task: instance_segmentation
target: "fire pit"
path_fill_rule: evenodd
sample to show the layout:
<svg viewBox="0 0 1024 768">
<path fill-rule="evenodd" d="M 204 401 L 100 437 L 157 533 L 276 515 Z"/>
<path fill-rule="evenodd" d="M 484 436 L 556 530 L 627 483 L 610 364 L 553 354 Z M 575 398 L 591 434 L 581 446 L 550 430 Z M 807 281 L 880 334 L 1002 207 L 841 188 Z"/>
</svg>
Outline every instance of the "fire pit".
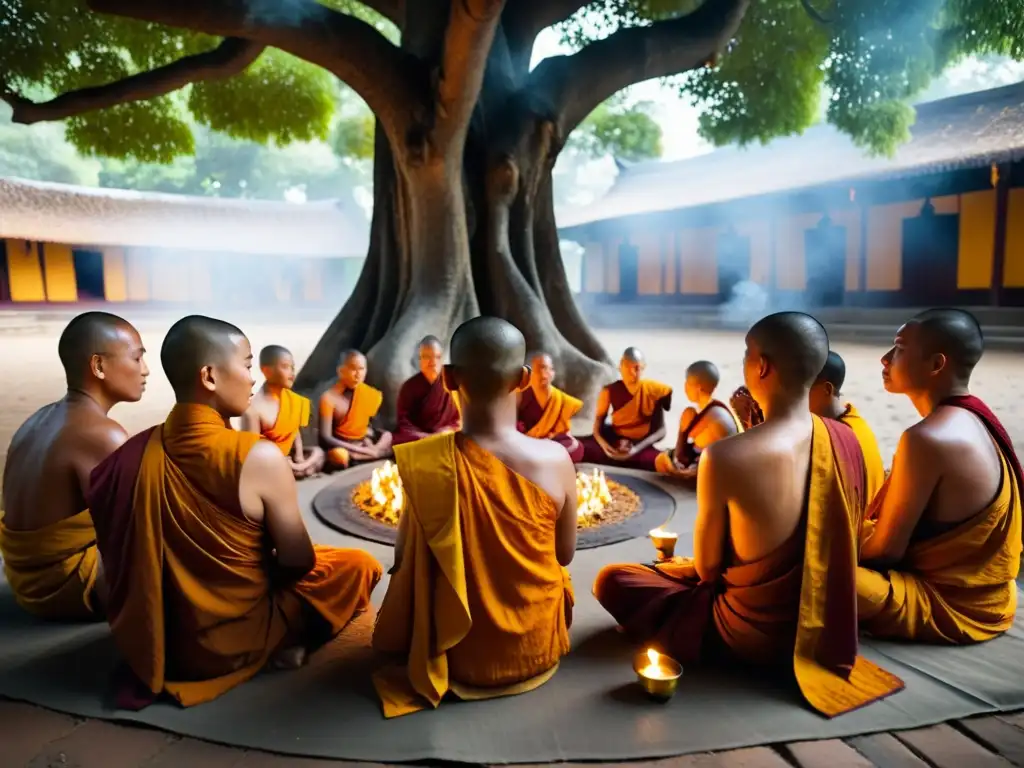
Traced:
<svg viewBox="0 0 1024 768">
<path fill-rule="evenodd" d="M 585 466 L 579 468 L 576 479 L 578 508 L 578 549 L 586 549 L 647 536 L 650 530 L 664 524 L 673 515 L 675 504 L 672 496 L 645 479 L 624 473 L 620 474 L 602 467 Z M 406 496 L 396 466 L 391 460 L 370 465 L 358 466 L 340 473 L 336 480 L 318 493 L 313 500 L 313 511 L 325 524 L 345 534 L 389 545 L 394 544 Z"/>
</svg>

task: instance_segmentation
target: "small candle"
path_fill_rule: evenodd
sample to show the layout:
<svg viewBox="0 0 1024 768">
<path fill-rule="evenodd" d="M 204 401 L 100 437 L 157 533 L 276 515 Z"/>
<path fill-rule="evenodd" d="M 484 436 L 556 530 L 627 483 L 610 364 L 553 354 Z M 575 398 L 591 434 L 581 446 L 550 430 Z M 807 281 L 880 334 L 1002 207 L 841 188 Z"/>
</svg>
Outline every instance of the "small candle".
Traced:
<svg viewBox="0 0 1024 768">
<path fill-rule="evenodd" d="M 638 655 L 634 663 L 634 669 L 644 689 L 652 698 L 663 703 L 667 701 L 674 695 L 679 678 L 682 673 L 682 668 L 675 660 L 667 656 L 663 656 L 653 649 L 647 649 L 646 656 Z"/>
</svg>

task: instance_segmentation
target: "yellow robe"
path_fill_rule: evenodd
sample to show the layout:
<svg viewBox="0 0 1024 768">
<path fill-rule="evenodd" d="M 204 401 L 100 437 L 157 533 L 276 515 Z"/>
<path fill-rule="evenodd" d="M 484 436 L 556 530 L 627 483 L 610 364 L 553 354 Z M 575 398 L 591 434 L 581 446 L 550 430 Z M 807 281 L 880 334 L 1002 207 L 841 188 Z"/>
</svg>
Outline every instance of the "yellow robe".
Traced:
<svg viewBox="0 0 1024 768">
<path fill-rule="evenodd" d="M 869 503 L 874 499 L 884 483 L 886 475 L 883 462 L 875 435 L 866 421 L 852 404 L 848 403 L 845 411 L 839 420 L 852 429 L 862 449 L 867 474 L 866 489 L 866 498 Z"/>
<path fill-rule="evenodd" d="M 360 383 L 353 390 L 348 411 L 344 417 L 334 424 L 334 433 L 336 438 L 349 442 L 359 442 L 367 436 L 370 428 L 370 421 L 378 413 L 383 397 L 382 392 L 364 383 Z M 327 460 L 332 464 L 339 467 L 347 467 L 352 459 L 349 452 L 346 448 L 337 447 L 327 451 Z"/>
<path fill-rule="evenodd" d="M 1002 478 L 998 496 L 986 509 L 952 529 L 933 537 L 911 542 L 902 563 L 885 574 L 860 566 L 857 573 L 858 611 L 861 627 L 875 636 L 937 643 L 966 644 L 989 640 L 1008 630 L 1013 625 L 1017 604 L 1016 579 L 1019 573 L 1021 552 L 1021 505 L 1020 490 L 1005 458 L 1001 454 Z M 874 521 L 864 522 L 863 533 L 865 539 L 872 534 Z"/>
<path fill-rule="evenodd" d="M 631 400 L 611 414 L 611 424 L 616 433 L 624 438 L 635 441 L 643 440 L 650 432 L 652 419 L 660 401 L 671 394 L 673 390 L 670 386 L 648 379 L 642 379 L 639 384 Z"/>
<path fill-rule="evenodd" d="M 309 424 L 311 404 L 309 400 L 289 389 L 285 389 L 280 392 L 279 411 L 274 425 L 264 430 L 262 436 L 278 445 L 284 455 L 289 457 L 300 430 Z"/>
<path fill-rule="evenodd" d="M 90 513 L 86 510 L 37 530 L 17 531 L 7 529 L 0 519 L 0 552 L 3 556 L 4 572 L 19 605 L 28 612 L 42 619 L 65 620 L 94 618 L 96 609 L 92 597 L 98 573 L 99 563 L 95 531 Z"/>
<path fill-rule="evenodd" d="M 571 431 L 571 420 L 582 408 L 583 402 L 552 385 L 547 403 L 545 405 L 540 418 L 525 434 L 531 437 L 539 439 L 549 439 L 557 435 L 568 435 Z"/>
<path fill-rule="evenodd" d="M 525 692 L 540 686 L 554 675 L 561 657 L 568 652 L 573 593 L 568 572 L 558 564 L 555 554 L 555 527 L 559 510 L 548 495 L 465 436 L 448 433 L 396 447 L 396 459 L 406 493 L 406 536 L 401 566 L 393 576 L 377 619 L 372 645 L 379 651 L 403 656 L 405 663 L 384 669 L 373 678 L 387 718 L 436 707 L 449 690 L 464 699 L 488 698 Z"/>
</svg>

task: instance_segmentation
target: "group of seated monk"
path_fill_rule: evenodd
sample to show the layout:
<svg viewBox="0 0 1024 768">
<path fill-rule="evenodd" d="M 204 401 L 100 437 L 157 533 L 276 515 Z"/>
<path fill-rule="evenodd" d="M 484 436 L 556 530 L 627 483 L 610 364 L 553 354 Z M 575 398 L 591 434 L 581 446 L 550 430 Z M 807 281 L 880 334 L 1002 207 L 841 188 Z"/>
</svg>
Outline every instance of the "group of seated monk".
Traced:
<svg viewBox="0 0 1024 768">
<path fill-rule="evenodd" d="M 902 436 L 887 479 L 872 432 L 841 394 L 846 369 L 818 320 L 796 311 L 770 314 L 747 332 L 743 389 L 729 405 L 714 398 L 719 371 L 705 360 L 690 366 L 686 379 L 687 408 L 673 450 L 658 452 L 672 389 L 643 378 L 644 356 L 633 347 L 622 356 L 621 379 L 600 392 L 593 436 L 573 439 L 569 424 L 583 404 L 553 386 L 554 360 L 544 353 L 528 355 L 523 334 L 501 319 L 482 317 L 464 323 L 452 335 L 447 366 L 440 341 L 429 336 L 419 345 L 420 373 L 402 386 L 395 437 L 373 425 L 382 394 L 364 383 L 367 360 L 355 351 L 341 355 L 337 384 L 320 399 L 320 449 L 303 447 L 299 430 L 309 422 L 310 402 L 291 392 L 295 361 L 285 349 L 269 346 L 259 357 L 266 384 L 253 398 L 252 349 L 242 330 L 222 321 L 195 315 L 176 322 L 162 343 L 161 364 L 177 400 L 165 422 L 130 438 L 108 415 L 113 404 L 140 400 L 148 373 L 140 334 L 121 318 L 96 311 L 79 316 L 66 328 L 57 348 L 67 376 L 67 397 L 36 412 L 14 436 L 5 468 L 0 543 L 7 578 L 21 607 L 49 619 L 106 618 L 123 661 L 117 687 L 121 706 L 137 708 L 164 694 L 187 706 L 211 700 L 269 666 L 295 668 L 369 606 L 383 567 L 365 551 L 312 545 L 298 505 L 295 479 L 317 471 L 321 462 L 342 466 L 394 454 L 405 492 L 390 582 L 376 619 L 372 645 L 395 662 L 373 674 L 387 718 L 437 706 L 447 693 L 475 700 L 529 691 L 551 678 L 568 649 L 574 598 L 567 567 L 575 555 L 577 529 L 576 459 L 696 475 L 698 509 L 691 557 L 602 569 L 593 592 L 627 636 L 687 663 L 711 660 L 787 669 L 812 707 L 831 717 L 903 689 L 902 681 L 858 655 L 858 627 L 874 636 L 959 644 L 994 638 L 1013 624 L 1021 549 L 1021 469 L 1010 439 L 994 415 L 967 388 L 984 346 L 978 322 L 961 310 L 930 310 L 904 324 L 882 362 L 884 387 L 909 397 L 923 418 Z"/>
</svg>

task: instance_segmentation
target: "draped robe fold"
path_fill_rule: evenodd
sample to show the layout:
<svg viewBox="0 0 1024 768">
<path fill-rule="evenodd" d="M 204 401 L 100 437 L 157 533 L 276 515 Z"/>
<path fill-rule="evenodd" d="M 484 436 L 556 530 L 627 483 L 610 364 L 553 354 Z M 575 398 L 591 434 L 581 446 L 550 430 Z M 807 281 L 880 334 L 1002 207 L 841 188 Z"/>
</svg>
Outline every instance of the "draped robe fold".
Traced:
<svg viewBox="0 0 1024 768">
<path fill-rule="evenodd" d="M 460 414 L 454 399 L 444 386 L 441 375 L 432 384 L 423 373 L 418 373 L 406 381 L 400 389 L 396 406 L 397 416 L 396 430 L 393 434 L 393 445 L 399 445 L 420 439 L 422 433 L 429 435 L 444 431 L 456 431 L 460 425 Z"/>
<path fill-rule="evenodd" d="M 97 618 L 93 595 L 99 567 L 99 556 L 96 544 L 96 534 L 89 509 L 36 530 L 9 530 L 0 519 L 0 547 L 5 575 L 19 606 L 38 618 L 57 620 L 76 620 Z"/>
<path fill-rule="evenodd" d="M 571 436 L 571 420 L 583 407 L 582 401 L 569 395 L 555 387 L 551 387 L 547 403 L 541 407 L 531 386 L 522 392 L 517 413 L 517 424 L 519 431 L 538 439 L 550 439 L 564 446 L 575 464 L 582 460 L 584 449 L 582 442 Z"/>
<path fill-rule="evenodd" d="M 949 644 L 970 644 L 992 639 L 1012 627 L 1017 605 L 1017 586 L 1022 548 L 1021 496 L 1022 480 L 1021 465 L 1005 428 L 981 400 L 973 396 L 950 398 L 941 404 L 967 409 L 983 422 L 999 449 L 1002 475 L 998 494 L 981 512 L 953 527 L 930 536 L 920 524 L 902 561 L 884 573 L 863 566 L 857 569 L 858 610 L 862 628 L 876 636 Z M 888 487 L 888 480 L 874 502 L 862 532 L 865 539 L 871 535 Z"/>
<path fill-rule="evenodd" d="M 606 387 L 612 412 L 610 422 L 601 426 L 602 437 L 614 446 L 617 441 L 624 439 L 637 443 L 650 435 L 657 410 L 667 412 L 671 407 L 672 388 L 654 380 L 642 379 L 634 393 L 630 393 L 624 382 L 620 380 Z M 583 462 L 636 469 L 654 471 L 659 451 L 655 446 L 650 446 L 629 459 L 617 460 L 609 458 L 593 436 L 586 436 L 579 440 L 584 447 Z"/>
<path fill-rule="evenodd" d="M 353 389 L 348 410 L 344 416 L 335 420 L 334 427 L 334 435 L 337 439 L 348 442 L 359 442 L 369 436 L 371 430 L 370 423 L 379 410 L 383 399 L 382 392 L 364 383 L 360 383 Z M 349 466 L 351 459 L 349 451 L 341 447 L 329 448 L 326 453 L 327 461 L 334 466 L 343 468 Z"/>
<path fill-rule="evenodd" d="M 699 452 L 693 444 L 689 442 L 690 435 L 715 408 L 724 409 L 729 415 L 733 422 L 737 433 L 744 431 L 741 421 L 727 404 L 719 400 L 713 399 L 697 414 L 684 429 L 681 423 L 678 437 L 682 437 L 684 445 L 687 450 L 686 455 L 679 457 L 680 463 L 684 466 L 690 466 L 696 462 L 699 456 Z M 675 447 L 659 453 L 655 463 L 655 467 L 659 473 L 671 475 L 677 473 L 674 463 L 675 455 Z"/>
<path fill-rule="evenodd" d="M 847 403 L 845 410 L 838 420 L 852 429 L 862 449 L 867 474 L 866 489 L 866 497 L 870 503 L 875 497 L 885 481 L 885 469 L 876 438 L 870 426 L 851 403 Z"/>
<path fill-rule="evenodd" d="M 278 415 L 273 426 L 262 430 L 262 437 L 275 443 L 286 457 L 290 457 L 295 442 L 301 429 L 309 424 L 311 405 L 309 400 L 289 389 L 282 389 L 280 395 Z"/>
<path fill-rule="evenodd" d="M 237 492 L 242 465 L 259 435 L 231 430 L 214 410 L 204 406 L 177 404 L 164 423 L 135 436 L 94 469 L 89 499 L 110 591 L 107 614 L 114 640 L 131 674 L 125 676 L 117 693 L 120 706 L 139 709 L 164 692 L 184 707 L 207 702 L 254 676 L 279 648 L 303 645 L 310 651 L 342 630 L 355 615 L 369 608 L 369 595 L 381 576 L 381 566 L 364 551 L 315 546 L 315 568 L 296 582 L 283 583 L 273 565 L 264 527 L 243 516 Z"/>
<path fill-rule="evenodd" d="M 399 656 L 403 662 L 381 670 L 373 679 L 387 718 L 436 707 L 448 691 L 464 699 L 480 699 L 522 693 L 540 686 L 554 675 L 562 656 L 568 652 L 573 594 L 568 572 L 558 564 L 555 553 L 555 525 L 560 510 L 546 493 L 464 435 L 447 433 L 397 447 L 396 460 L 406 493 L 406 537 L 400 568 L 393 574 L 376 623 L 373 639 L 374 649 Z"/>
<path fill-rule="evenodd" d="M 864 495 L 865 472 L 861 451 L 851 430 L 844 425 L 815 417 L 810 476 L 804 521 L 791 539 L 757 562 L 728 566 L 717 583 L 700 582 L 691 559 L 652 566 L 630 565 L 605 567 L 594 584 L 595 596 L 634 640 L 651 644 L 685 664 L 720 655 L 752 664 L 791 668 L 804 698 L 817 711 L 829 718 L 858 708 L 903 689 L 903 682 L 858 654 L 855 575 L 858 531 L 866 502 Z"/>
</svg>

